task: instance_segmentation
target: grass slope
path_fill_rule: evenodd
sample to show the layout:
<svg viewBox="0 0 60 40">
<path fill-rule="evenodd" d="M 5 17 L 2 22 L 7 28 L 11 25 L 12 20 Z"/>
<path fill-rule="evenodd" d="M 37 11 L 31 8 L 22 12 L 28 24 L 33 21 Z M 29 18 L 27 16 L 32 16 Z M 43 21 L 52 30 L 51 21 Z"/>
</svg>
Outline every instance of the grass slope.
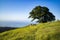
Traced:
<svg viewBox="0 0 60 40">
<path fill-rule="evenodd" d="M 45 23 L 43 23 L 35 25 L 30 25 L 25 27 L 12 30 L 1 33 L 0 34 L 0 40 L 60 40 L 60 21 L 56 21 L 58 22 Z"/>
</svg>

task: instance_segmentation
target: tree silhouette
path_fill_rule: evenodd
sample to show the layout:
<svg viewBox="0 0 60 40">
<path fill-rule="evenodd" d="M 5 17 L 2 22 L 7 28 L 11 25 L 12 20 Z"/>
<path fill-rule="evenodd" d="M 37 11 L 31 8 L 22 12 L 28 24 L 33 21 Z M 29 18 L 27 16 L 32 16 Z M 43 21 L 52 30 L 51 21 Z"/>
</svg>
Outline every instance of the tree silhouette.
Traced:
<svg viewBox="0 0 60 40">
<path fill-rule="evenodd" d="M 54 21 L 55 20 L 55 16 L 50 12 L 49 13 L 49 9 L 47 7 L 37 6 L 34 8 L 33 9 L 30 13 L 30 14 L 29 18 L 33 18 L 32 19 L 33 22 L 35 19 L 39 19 L 36 21 L 39 23 L 44 23 L 50 21 Z"/>
</svg>

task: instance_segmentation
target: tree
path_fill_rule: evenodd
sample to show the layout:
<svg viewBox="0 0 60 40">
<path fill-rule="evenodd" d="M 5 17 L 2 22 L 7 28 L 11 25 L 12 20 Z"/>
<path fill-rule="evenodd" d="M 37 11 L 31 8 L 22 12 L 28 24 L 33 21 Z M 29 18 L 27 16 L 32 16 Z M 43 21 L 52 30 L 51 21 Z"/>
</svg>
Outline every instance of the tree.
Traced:
<svg viewBox="0 0 60 40">
<path fill-rule="evenodd" d="M 50 21 L 54 21 L 55 19 L 55 17 L 51 12 L 50 13 L 48 8 L 43 6 L 44 7 L 40 6 L 37 6 L 34 8 L 33 9 L 30 13 L 30 14 L 29 18 L 33 18 L 32 19 L 33 22 L 35 19 L 39 19 L 36 21 L 39 23 L 44 23 Z"/>
</svg>

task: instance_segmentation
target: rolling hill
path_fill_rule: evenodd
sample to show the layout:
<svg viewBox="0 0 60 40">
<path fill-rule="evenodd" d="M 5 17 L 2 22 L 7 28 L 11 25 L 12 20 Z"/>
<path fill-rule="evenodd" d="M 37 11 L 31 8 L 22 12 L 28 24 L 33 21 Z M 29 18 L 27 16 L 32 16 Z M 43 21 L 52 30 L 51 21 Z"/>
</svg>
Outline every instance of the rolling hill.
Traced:
<svg viewBox="0 0 60 40">
<path fill-rule="evenodd" d="M 56 21 L 54 22 L 42 23 L 34 25 L 30 25 L 20 28 L 12 30 L 6 31 L 2 33 L 0 33 L 0 40 L 60 40 L 60 21 Z"/>
</svg>

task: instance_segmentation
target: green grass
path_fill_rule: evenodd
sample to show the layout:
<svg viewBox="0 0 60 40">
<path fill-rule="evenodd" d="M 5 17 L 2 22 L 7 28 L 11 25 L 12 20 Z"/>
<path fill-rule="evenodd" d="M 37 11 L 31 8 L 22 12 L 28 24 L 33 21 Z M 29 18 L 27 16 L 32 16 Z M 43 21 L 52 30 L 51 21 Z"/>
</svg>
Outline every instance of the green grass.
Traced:
<svg viewBox="0 0 60 40">
<path fill-rule="evenodd" d="M 42 23 L 35 25 L 30 25 L 25 27 L 12 30 L 1 33 L 0 34 L 0 40 L 60 40 L 60 21 L 58 21 L 54 22 Z"/>
</svg>

